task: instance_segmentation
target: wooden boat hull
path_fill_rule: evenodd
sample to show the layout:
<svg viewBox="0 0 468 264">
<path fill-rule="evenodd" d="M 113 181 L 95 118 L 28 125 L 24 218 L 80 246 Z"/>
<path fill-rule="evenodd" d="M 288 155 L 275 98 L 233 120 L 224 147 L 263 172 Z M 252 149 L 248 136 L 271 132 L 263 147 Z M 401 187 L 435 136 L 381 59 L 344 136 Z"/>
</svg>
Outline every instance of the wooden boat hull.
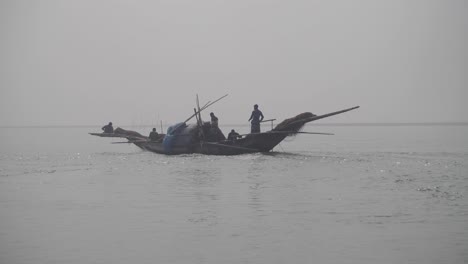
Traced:
<svg viewBox="0 0 468 264">
<path fill-rule="evenodd" d="M 249 153 L 264 152 L 269 152 L 287 136 L 286 134 L 264 133 L 248 135 L 245 137 L 234 141 L 230 140 L 226 140 L 214 142 L 205 142 L 201 141 L 185 147 L 172 147 L 170 151 L 166 150 L 162 142 L 141 141 L 137 141 L 132 144 L 134 144 L 142 149 L 156 153 L 169 155 L 190 154 L 195 153 L 211 155 L 237 155 Z"/>
</svg>

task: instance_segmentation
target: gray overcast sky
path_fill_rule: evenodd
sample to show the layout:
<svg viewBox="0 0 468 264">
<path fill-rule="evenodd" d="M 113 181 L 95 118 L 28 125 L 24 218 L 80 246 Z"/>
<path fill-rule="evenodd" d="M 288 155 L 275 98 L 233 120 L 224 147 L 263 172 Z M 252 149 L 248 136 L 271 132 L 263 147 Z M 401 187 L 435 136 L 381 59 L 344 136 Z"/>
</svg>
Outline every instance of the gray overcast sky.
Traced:
<svg viewBox="0 0 468 264">
<path fill-rule="evenodd" d="M 305 111 L 321 114 L 357 105 L 362 109 L 328 119 L 322 122 L 429 122 L 468 121 L 468 2 L 464 0 L 355 0 L 327 0 L 257 1 L 253 0 L 217 1 L 192 1 L 55 0 L 28 1 L 18 0 L 0 0 L 0 126 L 19 125 L 63 125 L 104 124 L 112 120 L 114 124 L 157 123 L 161 119 L 169 123 L 183 120 L 193 112 L 196 93 L 205 102 L 229 93 L 227 97 L 203 114 L 206 120 L 210 111 L 216 112 L 222 123 L 247 123 L 253 104 L 257 102 L 267 118 L 283 119 Z"/>
</svg>

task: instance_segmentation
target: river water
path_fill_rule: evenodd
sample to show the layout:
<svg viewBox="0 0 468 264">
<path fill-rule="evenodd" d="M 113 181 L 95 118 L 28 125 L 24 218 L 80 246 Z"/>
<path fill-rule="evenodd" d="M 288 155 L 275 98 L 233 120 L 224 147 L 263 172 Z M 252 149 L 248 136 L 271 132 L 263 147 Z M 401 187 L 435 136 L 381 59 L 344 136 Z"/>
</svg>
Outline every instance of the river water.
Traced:
<svg viewBox="0 0 468 264">
<path fill-rule="evenodd" d="M 153 263 L 356 263 L 364 264 L 387 263 L 468 263 L 468 126 L 427 126 L 308 126 L 304 131 L 331 132 L 334 136 L 302 135 L 288 139 L 268 154 L 250 154 L 230 157 L 197 155 L 166 156 L 142 151 L 131 144 L 109 144 L 120 139 L 97 138 L 87 134 L 100 128 L 0 128 L 0 263 L 10 264 Z M 247 127 L 237 127 L 238 132 L 247 132 Z M 141 129 L 142 133 L 147 134 L 150 129 Z"/>
</svg>

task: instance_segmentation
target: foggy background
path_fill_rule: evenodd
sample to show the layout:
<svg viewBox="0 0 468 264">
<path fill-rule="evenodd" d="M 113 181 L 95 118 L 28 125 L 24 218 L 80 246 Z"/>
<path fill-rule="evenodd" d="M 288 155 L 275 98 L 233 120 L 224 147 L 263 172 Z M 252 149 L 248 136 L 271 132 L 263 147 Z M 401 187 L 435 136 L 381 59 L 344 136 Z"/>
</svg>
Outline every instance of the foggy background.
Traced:
<svg viewBox="0 0 468 264">
<path fill-rule="evenodd" d="M 85 0 L 77 1 L 44 1 L 0 0 L 0 126 L 103 125 L 112 120 L 115 127 L 127 124 L 159 124 L 159 120 L 169 124 L 182 121 L 192 114 L 197 93 L 202 104 L 228 93 L 227 97 L 204 112 L 203 116 L 207 121 L 211 110 L 220 118 L 220 123 L 246 124 L 255 103 L 259 104 L 266 118 L 287 118 L 305 111 L 321 114 L 359 105 L 361 109 L 322 121 L 350 123 L 363 122 L 466 122 L 468 90 L 468 5 L 466 1 L 401 0 L 383 1 L 370 0 L 352 1 L 254 1 L 250 0 L 222 1 L 107 1 Z"/>
</svg>

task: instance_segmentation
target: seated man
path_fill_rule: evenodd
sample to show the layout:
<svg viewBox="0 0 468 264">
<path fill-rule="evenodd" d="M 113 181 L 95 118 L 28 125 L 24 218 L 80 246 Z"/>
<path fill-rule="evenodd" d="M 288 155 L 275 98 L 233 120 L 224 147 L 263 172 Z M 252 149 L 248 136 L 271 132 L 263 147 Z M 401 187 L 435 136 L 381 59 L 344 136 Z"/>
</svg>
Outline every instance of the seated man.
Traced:
<svg viewBox="0 0 468 264">
<path fill-rule="evenodd" d="M 150 141 L 158 141 L 159 137 L 159 135 L 156 131 L 156 128 L 152 128 L 154 129 L 150 132 L 149 137 Z"/>
<path fill-rule="evenodd" d="M 102 127 L 102 129 L 104 132 L 105 133 L 113 133 L 114 131 L 112 124 L 112 122 L 109 122 L 109 124 Z"/>
<path fill-rule="evenodd" d="M 241 137 L 233 128 L 230 133 L 228 135 L 228 140 L 232 140 L 233 141 L 239 138 L 241 138 Z"/>
</svg>

